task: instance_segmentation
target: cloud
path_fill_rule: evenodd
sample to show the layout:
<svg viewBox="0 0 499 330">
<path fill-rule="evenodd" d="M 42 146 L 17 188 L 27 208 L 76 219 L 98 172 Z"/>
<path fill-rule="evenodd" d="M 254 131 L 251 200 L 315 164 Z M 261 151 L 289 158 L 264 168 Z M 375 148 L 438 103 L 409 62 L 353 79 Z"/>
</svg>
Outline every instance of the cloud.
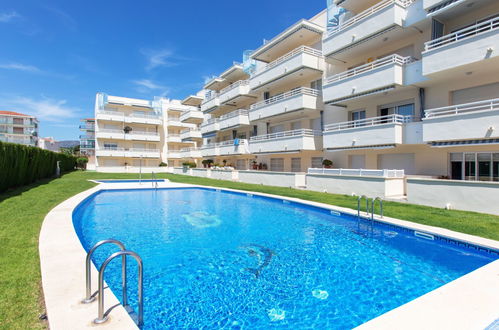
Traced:
<svg viewBox="0 0 499 330">
<path fill-rule="evenodd" d="M 7 23 L 15 19 L 20 17 L 20 16 L 17 12 L 14 11 L 10 12 L 0 13 L 0 23 Z"/>
<path fill-rule="evenodd" d="M 22 64 L 20 63 L 0 63 L 0 69 L 15 70 L 27 72 L 36 73 L 40 73 L 43 71 L 41 70 L 35 66 Z"/>
<path fill-rule="evenodd" d="M 59 100 L 43 97 L 40 99 L 35 99 L 28 97 L 21 97 L 17 96 L 10 99 L 5 100 L 5 106 L 17 111 L 37 117 L 41 121 L 60 123 L 68 119 L 79 117 L 81 113 L 80 109 L 68 106 L 66 100 Z"/>
<path fill-rule="evenodd" d="M 158 84 L 148 79 L 141 79 L 139 80 L 133 80 L 132 83 L 136 86 L 136 90 L 141 93 L 144 94 L 150 93 L 152 92 L 161 91 L 161 92 L 158 96 L 164 97 L 165 96 L 170 92 L 170 88 L 166 86 Z"/>
<path fill-rule="evenodd" d="M 158 67 L 170 67 L 178 65 L 174 60 L 173 51 L 169 49 L 165 49 L 155 50 L 145 49 L 140 52 L 145 56 L 147 61 L 146 70 L 150 70 L 154 69 Z"/>
</svg>

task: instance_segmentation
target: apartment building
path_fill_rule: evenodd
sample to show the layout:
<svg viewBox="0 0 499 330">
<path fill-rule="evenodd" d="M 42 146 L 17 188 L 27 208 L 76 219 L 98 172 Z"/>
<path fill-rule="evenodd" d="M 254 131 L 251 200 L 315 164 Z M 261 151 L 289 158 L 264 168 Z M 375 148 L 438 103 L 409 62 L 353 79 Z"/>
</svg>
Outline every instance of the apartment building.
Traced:
<svg viewBox="0 0 499 330">
<path fill-rule="evenodd" d="M 33 116 L 27 115 L 20 113 L 9 111 L 0 111 L 0 141 L 5 142 L 15 143 L 33 146 L 37 146 L 38 132 L 38 120 Z"/>
<path fill-rule="evenodd" d="M 347 10 L 341 17 L 338 25 L 330 29 L 323 37 L 323 50 L 328 68 L 323 84 L 323 99 L 326 104 L 328 117 L 324 129 L 324 146 L 326 157 L 332 159 L 336 167 L 351 168 L 404 169 L 406 174 L 429 176 L 447 176 L 454 179 L 499 180 L 498 114 L 499 78 L 499 1 L 477 1 L 395 0 L 373 1 L 337 0 L 336 4 Z"/>
<path fill-rule="evenodd" d="M 230 164 L 239 169 L 265 169 L 275 171 L 305 171 L 310 167 L 321 167 L 322 159 L 330 159 L 336 168 L 403 169 L 406 174 L 472 180 L 499 180 L 499 38 L 499 2 L 491 0 L 463 0 L 455 1 L 433 0 L 331 0 L 327 9 L 309 20 L 301 20 L 251 52 L 242 64 L 235 63 L 225 71 L 205 84 L 206 94 L 199 107 L 206 116 L 200 127 L 204 142 L 199 150 L 203 159 L 211 159 L 220 164 Z"/>
<path fill-rule="evenodd" d="M 79 137 L 80 139 L 80 153 L 88 157 L 87 167 L 94 168 L 95 164 L 95 118 L 85 118 L 87 119 L 82 119 L 79 128 L 82 133 Z"/>
<path fill-rule="evenodd" d="M 200 108 L 204 98 L 205 91 L 200 91 L 194 95 L 190 95 L 181 101 L 181 104 L 186 107 L 184 112 L 181 114 L 179 119 L 181 123 L 191 124 L 191 126 L 183 129 L 180 133 L 181 142 L 190 143 L 187 145 L 180 149 L 180 156 L 183 162 L 187 162 L 196 163 L 199 167 L 201 164 L 202 157 L 200 148 L 202 144 L 202 135 L 200 126 L 204 119 L 204 115 Z"/>
<path fill-rule="evenodd" d="M 180 151 L 182 147 L 195 145 L 194 141 L 183 141 L 180 137 L 180 131 L 195 128 L 195 124 L 184 123 L 180 121 L 180 113 L 196 108 L 183 105 L 180 101 L 163 98 L 156 98 L 152 100 L 147 100 L 113 96 L 98 92 L 96 96 L 95 111 L 95 141 L 96 169 L 103 171 L 124 171 L 155 169 L 162 163 L 172 166 L 181 166 L 181 160 Z"/>
</svg>

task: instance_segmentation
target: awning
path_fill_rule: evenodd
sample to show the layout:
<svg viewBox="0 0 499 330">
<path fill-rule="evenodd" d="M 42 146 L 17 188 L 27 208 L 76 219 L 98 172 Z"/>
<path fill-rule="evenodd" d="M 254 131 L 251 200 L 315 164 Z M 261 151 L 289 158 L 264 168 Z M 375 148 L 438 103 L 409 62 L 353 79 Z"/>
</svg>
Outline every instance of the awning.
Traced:
<svg viewBox="0 0 499 330">
<path fill-rule="evenodd" d="M 385 87 L 365 92 L 342 98 L 324 102 L 329 105 L 337 105 L 341 106 L 340 102 L 343 102 L 353 100 L 362 97 L 370 95 L 379 94 L 394 90 L 396 86 L 391 86 Z M 324 87 L 327 88 L 327 85 Z"/>
<path fill-rule="evenodd" d="M 470 146 L 483 145 L 488 145 L 499 144 L 499 139 L 479 139 L 475 140 L 452 141 L 432 142 L 430 143 L 431 147 L 435 147 L 439 148 L 446 147 Z"/>
<path fill-rule="evenodd" d="M 389 149 L 394 148 L 397 146 L 394 144 L 390 144 L 388 145 L 382 145 L 362 146 L 357 146 L 359 147 L 354 146 L 350 147 L 334 148 L 330 148 L 324 149 L 327 151 L 336 151 L 355 150 L 359 150 L 370 149 L 368 150 L 377 149 Z"/>
</svg>

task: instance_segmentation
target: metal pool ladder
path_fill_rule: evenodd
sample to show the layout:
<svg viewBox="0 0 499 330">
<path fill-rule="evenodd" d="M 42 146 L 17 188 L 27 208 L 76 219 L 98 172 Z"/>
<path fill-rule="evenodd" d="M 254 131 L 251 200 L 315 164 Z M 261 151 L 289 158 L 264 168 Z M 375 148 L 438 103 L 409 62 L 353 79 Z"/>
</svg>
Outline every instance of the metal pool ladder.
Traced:
<svg viewBox="0 0 499 330">
<path fill-rule="evenodd" d="M 122 257 L 122 295 L 123 305 L 128 313 L 132 312 L 127 300 L 127 287 L 126 264 L 126 256 L 129 255 L 135 259 L 138 265 L 138 314 L 136 323 L 140 328 L 143 324 L 143 265 L 141 257 L 136 253 L 132 251 L 126 250 L 123 243 L 114 239 L 107 239 L 97 243 L 91 248 L 87 254 L 85 268 L 86 266 L 86 297 L 81 303 L 90 303 L 94 301 L 97 294 L 98 297 L 98 316 L 94 321 L 95 324 L 102 324 L 108 320 L 108 315 L 113 307 L 111 307 L 108 311 L 104 312 L 104 273 L 107 266 L 112 260 L 120 256 Z M 109 243 L 114 244 L 120 247 L 120 251 L 114 253 L 106 259 L 99 269 L 98 282 L 98 290 L 93 295 L 91 292 L 91 256 L 98 247 Z"/>
<path fill-rule="evenodd" d="M 357 218 L 359 221 L 361 217 L 360 212 L 361 214 L 361 203 L 362 199 L 365 199 L 366 201 L 366 214 L 370 213 L 369 212 L 369 200 L 367 196 L 366 195 L 362 195 L 358 197 L 357 202 Z"/>
<path fill-rule="evenodd" d="M 152 186 L 156 189 L 158 188 L 158 184 L 156 174 L 155 172 L 152 172 Z"/>
<path fill-rule="evenodd" d="M 371 202 L 371 220 L 374 221 L 374 217 L 375 205 L 376 201 L 378 201 L 380 206 L 380 217 L 383 218 L 383 200 L 379 197 L 375 197 L 377 198 L 373 198 Z"/>
</svg>

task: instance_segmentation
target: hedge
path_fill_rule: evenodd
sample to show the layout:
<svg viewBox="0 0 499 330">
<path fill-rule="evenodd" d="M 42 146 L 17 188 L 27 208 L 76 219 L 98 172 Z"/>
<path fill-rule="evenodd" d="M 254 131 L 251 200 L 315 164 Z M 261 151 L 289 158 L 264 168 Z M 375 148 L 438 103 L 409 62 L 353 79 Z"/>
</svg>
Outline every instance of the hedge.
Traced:
<svg viewBox="0 0 499 330">
<path fill-rule="evenodd" d="M 7 189 L 28 184 L 43 178 L 53 177 L 56 172 L 57 161 L 60 161 L 60 166 L 61 172 L 71 171 L 75 169 L 76 161 L 76 157 L 69 155 L 46 150 L 35 147 L 18 144 L 0 142 L 0 192 L 6 191 Z"/>
</svg>

